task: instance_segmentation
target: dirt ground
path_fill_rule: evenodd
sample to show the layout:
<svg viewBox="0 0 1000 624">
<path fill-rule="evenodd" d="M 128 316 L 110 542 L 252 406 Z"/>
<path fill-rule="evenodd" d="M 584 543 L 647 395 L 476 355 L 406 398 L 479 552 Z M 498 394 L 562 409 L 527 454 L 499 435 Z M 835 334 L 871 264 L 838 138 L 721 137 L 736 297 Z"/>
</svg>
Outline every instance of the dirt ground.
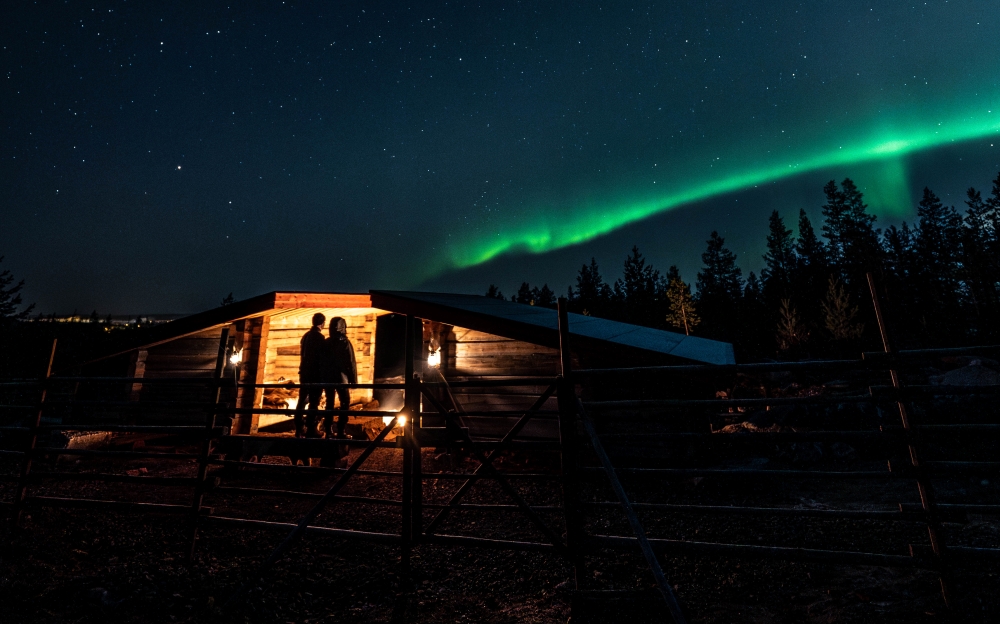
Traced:
<svg viewBox="0 0 1000 624">
<path fill-rule="evenodd" d="M 21 532 L 0 534 L 0 596 L 5 622 L 357 622 L 536 622 L 667 621 L 656 600 L 652 578 L 638 553 L 602 552 L 588 556 L 580 576 L 581 593 L 570 592 L 571 568 L 557 555 L 422 545 L 413 550 L 411 580 L 401 583 L 398 547 L 308 535 L 275 566 L 263 587 L 222 612 L 228 597 L 284 537 L 284 532 L 214 526 L 203 528 L 195 561 L 184 559 L 190 537 L 186 517 L 35 508 L 26 516 Z M 1000 622 L 1000 566 L 977 565 L 954 573 L 955 608 L 945 610 L 934 571 L 687 557 L 662 560 L 690 622 L 711 623 Z M 643 513 L 649 536 L 678 539 L 834 548 L 903 554 L 908 543 L 926 544 L 926 529 L 914 524 L 865 521 L 723 517 Z M 862 488 L 899 486 L 849 483 L 835 488 L 814 485 L 726 482 L 711 479 L 629 485 L 635 500 L 816 506 L 858 499 Z M 313 504 L 310 500 L 252 496 L 216 491 L 205 496 L 215 515 L 288 522 L 297 520 Z M 143 493 L 121 485 L 83 482 L 52 482 L 34 487 L 31 493 L 188 504 L 192 493 L 189 487 L 158 487 Z M 517 512 L 456 514 L 443 525 L 442 533 L 541 541 L 541 535 Z M 320 517 L 320 525 L 398 533 L 398 507 L 338 503 Z M 337 477 L 221 472 L 221 485 L 324 492 Z M 127 466 L 89 459 L 62 463 L 59 469 L 102 472 L 129 470 L 153 476 L 191 476 L 196 468 L 193 461 L 134 460 Z M 995 519 L 972 515 L 966 523 L 946 526 L 954 543 L 997 547 L 1000 529 Z M 358 475 L 342 494 L 398 499 L 399 481 Z M 532 505 L 560 505 L 558 483 L 550 479 L 518 479 L 517 488 Z M 502 461 L 505 471 L 558 474 L 555 456 L 515 456 Z M 588 532 L 628 536 L 628 525 L 617 509 L 587 515 Z M 474 469 L 476 462 L 427 452 L 424 456 L 424 472 Z M 397 471 L 402 463 L 398 449 L 377 450 L 365 468 Z M 428 502 L 445 502 L 458 483 L 441 479 L 426 483 L 424 494 Z M 510 503 L 498 487 L 484 484 L 475 487 L 467 502 Z M 600 482 L 584 489 L 584 500 L 611 500 L 608 489 Z M 558 533 L 563 529 L 559 512 L 543 512 Z M 993 489 L 968 479 L 961 487 Z"/>
</svg>

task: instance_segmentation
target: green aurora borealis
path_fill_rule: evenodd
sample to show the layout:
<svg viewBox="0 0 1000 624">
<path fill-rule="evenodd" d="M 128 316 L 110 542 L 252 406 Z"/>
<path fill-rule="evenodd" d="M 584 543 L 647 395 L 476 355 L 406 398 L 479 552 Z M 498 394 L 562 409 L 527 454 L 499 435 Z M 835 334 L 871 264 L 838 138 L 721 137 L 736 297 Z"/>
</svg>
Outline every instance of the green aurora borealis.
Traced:
<svg viewBox="0 0 1000 624">
<path fill-rule="evenodd" d="M 623 199 L 605 204 L 583 205 L 572 211 L 550 217 L 544 206 L 537 209 L 537 222 L 506 228 L 492 237 L 457 246 L 451 260 L 456 268 L 475 266 L 508 252 L 542 253 L 585 242 L 656 214 L 698 201 L 809 172 L 857 164 L 877 164 L 878 191 L 867 198 L 884 214 L 905 214 L 909 207 L 905 160 L 907 155 L 947 144 L 1000 135 L 1000 114 L 984 109 L 978 113 L 952 118 L 934 124 L 894 131 L 873 132 L 867 137 L 854 137 L 842 145 L 819 152 L 803 153 L 797 157 L 771 158 L 759 163 L 747 158 L 730 171 L 716 169 L 695 182 L 664 185 L 676 187 L 665 195 L 639 200 Z"/>
<path fill-rule="evenodd" d="M 801 208 L 821 230 L 822 184 L 853 178 L 883 228 L 913 218 L 924 185 L 958 208 L 969 185 L 982 189 L 1000 170 L 1000 87 L 1000 0 L 923 0 L 913 3 L 854 0 L 668 0 L 646 4 L 588 0 L 566 3 L 497 0 L 489 3 L 116 3 L 108 12 L 83 3 L 11 3 L 10 19 L 0 20 L 0 119 L 0 251 L 5 267 L 26 281 L 25 299 L 44 312 L 195 312 L 213 307 L 231 291 L 237 300 L 275 290 L 365 292 L 375 288 L 480 293 L 492 282 L 509 295 L 525 280 L 563 293 L 583 263 L 595 258 L 612 281 L 633 245 L 660 271 L 674 264 L 688 282 L 696 278 L 706 237 L 718 230 L 746 273 L 760 270 L 769 214 L 776 209 L 793 230 Z"/>
</svg>

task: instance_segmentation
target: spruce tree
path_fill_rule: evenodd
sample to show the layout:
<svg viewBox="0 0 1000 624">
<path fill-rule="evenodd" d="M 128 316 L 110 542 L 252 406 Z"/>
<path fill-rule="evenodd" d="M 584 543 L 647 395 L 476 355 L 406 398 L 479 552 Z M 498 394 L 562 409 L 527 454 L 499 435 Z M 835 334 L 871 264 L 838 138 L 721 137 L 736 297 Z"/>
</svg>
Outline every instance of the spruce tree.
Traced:
<svg viewBox="0 0 1000 624">
<path fill-rule="evenodd" d="M 884 232 L 883 243 L 886 257 L 885 270 L 881 275 L 883 288 L 886 294 L 884 302 L 893 318 L 899 335 L 910 337 L 914 335 L 915 328 L 913 311 L 918 309 L 917 293 L 914 278 L 917 265 L 913 231 L 905 221 L 900 227 L 891 226 Z M 908 315 L 907 310 L 911 311 Z"/>
<path fill-rule="evenodd" d="M 585 264 L 581 267 L 576 279 L 577 284 L 573 299 L 575 311 L 589 315 L 605 317 L 609 314 L 611 301 L 611 288 L 603 281 L 596 258 L 592 258 L 589 266 Z"/>
<path fill-rule="evenodd" d="M 940 200 L 929 188 L 925 188 L 918 207 L 919 225 L 915 237 L 916 268 L 912 284 L 918 297 L 919 309 L 914 311 L 921 316 L 925 341 L 941 344 L 951 342 L 965 333 L 960 320 L 963 294 L 959 280 L 960 263 L 961 219 L 953 207 L 944 206 Z"/>
<path fill-rule="evenodd" d="M 884 260 L 880 239 L 881 232 L 875 228 L 876 216 L 867 212 L 868 207 L 863 200 L 863 196 L 851 179 L 847 178 L 841 184 L 845 210 L 842 220 L 843 225 L 841 237 L 843 248 L 842 268 L 840 272 L 854 291 L 860 294 L 867 289 L 866 273 L 880 270 Z"/>
<path fill-rule="evenodd" d="M 625 260 L 622 278 L 616 280 L 614 287 L 615 296 L 622 304 L 624 318 L 627 322 L 649 326 L 658 325 L 658 321 L 661 316 L 659 312 L 658 290 L 660 279 L 659 271 L 655 270 L 651 264 L 647 264 L 637 246 L 633 246 L 631 253 Z"/>
<path fill-rule="evenodd" d="M 550 308 L 555 307 L 556 303 L 555 293 L 544 283 L 540 289 L 536 287 L 532 289 L 531 299 L 532 297 L 531 305 Z"/>
<path fill-rule="evenodd" d="M 21 310 L 17 309 L 23 304 L 21 293 L 25 283 L 23 279 L 17 282 L 9 269 L 0 270 L 0 326 L 5 326 L 20 321 L 26 320 L 34 307 L 34 303 Z M 0 263 L 4 261 L 4 256 L 0 256 Z"/>
<path fill-rule="evenodd" d="M 504 295 L 498 287 L 494 284 L 490 284 L 486 293 L 485 296 L 489 298 L 501 299 L 505 299 Z"/>
<path fill-rule="evenodd" d="M 530 285 L 526 282 L 523 281 L 516 294 L 511 299 L 517 303 L 529 305 L 533 305 L 533 294 Z"/>
<path fill-rule="evenodd" d="M 744 356 L 755 359 L 771 355 L 773 351 L 773 341 L 770 332 L 765 329 L 771 325 L 769 321 L 770 316 L 765 296 L 765 286 L 751 270 L 743 290 L 740 315 L 741 321 L 739 329 L 736 334 L 736 339 Z"/>
<path fill-rule="evenodd" d="M 763 257 L 765 266 L 761 272 L 761 277 L 763 284 L 763 293 L 767 301 L 776 304 L 783 298 L 789 296 L 792 284 L 791 280 L 795 267 L 795 246 L 791 231 L 785 225 L 779 214 L 775 209 L 769 219 L 769 229 L 766 241 L 767 252 Z"/>
<path fill-rule="evenodd" d="M 702 254 L 703 268 L 698 274 L 696 284 L 697 300 L 703 321 L 706 334 L 719 339 L 733 341 L 738 323 L 737 317 L 742 296 L 742 272 L 736 264 L 736 256 L 725 245 L 725 240 L 714 230 L 707 242 L 707 250 Z"/>
<path fill-rule="evenodd" d="M 795 248 L 795 265 L 791 280 L 792 287 L 789 299 L 795 303 L 799 319 L 811 330 L 818 326 L 820 313 L 819 302 L 822 298 L 830 271 L 826 248 L 818 237 L 806 212 L 800 209 L 798 224 L 799 232 Z"/>
<path fill-rule="evenodd" d="M 823 191 L 826 197 L 826 202 L 822 208 L 824 219 L 822 230 L 827 242 L 828 258 L 831 266 L 838 269 L 843 266 L 845 253 L 846 223 L 846 214 L 848 210 L 845 198 L 835 182 L 831 180 L 824 186 Z"/>
<path fill-rule="evenodd" d="M 968 208 L 963 223 L 962 234 L 960 279 L 966 286 L 972 311 L 970 320 L 979 336 L 986 337 L 994 336 L 999 332 L 994 328 L 1000 296 L 997 289 L 1000 272 L 1000 259 L 993 253 L 995 232 L 991 223 L 990 209 L 977 189 L 971 188 L 967 192 L 966 204 Z"/>
</svg>

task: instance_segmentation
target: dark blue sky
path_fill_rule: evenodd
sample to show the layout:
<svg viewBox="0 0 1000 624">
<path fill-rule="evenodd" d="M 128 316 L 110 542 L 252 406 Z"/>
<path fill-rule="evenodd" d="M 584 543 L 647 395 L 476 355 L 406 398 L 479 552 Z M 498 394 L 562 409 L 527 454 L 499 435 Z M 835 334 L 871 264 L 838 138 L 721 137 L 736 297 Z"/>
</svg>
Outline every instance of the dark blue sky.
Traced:
<svg viewBox="0 0 1000 624">
<path fill-rule="evenodd" d="M 26 296 L 43 311 L 186 312 L 213 306 L 231 290 L 239 299 L 275 289 L 357 290 L 418 287 L 480 293 L 492 281 L 511 292 L 522 279 L 564 291 L 580 265 L 595 255 L 611 279 L 634 243 L 660 268 L 675 262 L 692 281 L 709 231 L 719 229 L 749 271 L 759 267 L 767 213 L 777 208 L 793 222 L 800 206 L 817 215 L 824 181 L 851 175 L 865 191 L 883 224 L 911 218 L 915 198 L 925 184 L 958 205 L 967 186 L 985 187 L 1000 169 L 1000 4 L 992 0 L 867 3 L 842 2 L 490 3 L 159 3 L 118 1 L 16 4 L 0 23 L 0 250 L 5 266 L 27 280 Z"/>
</svg>

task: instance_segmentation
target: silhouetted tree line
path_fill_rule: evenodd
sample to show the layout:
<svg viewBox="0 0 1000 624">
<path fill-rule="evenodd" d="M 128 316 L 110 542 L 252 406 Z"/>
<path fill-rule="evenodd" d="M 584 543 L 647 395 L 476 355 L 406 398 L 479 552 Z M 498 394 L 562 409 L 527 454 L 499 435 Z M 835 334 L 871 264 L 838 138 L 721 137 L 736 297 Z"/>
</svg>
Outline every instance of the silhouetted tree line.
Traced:
<svg viewBox="0 0 1000 624">
<path fill-rule="evenodd" d="M 963 211 L 945 205 L 930 189 L 924 188 L 915 223 L 879 229 L 859 189 L 851 179 L 825 184 L 821 226 L 819 235 L 804 210 L 799 210 L 796 237 L 776 210 L 770 216 L 762 269 L 744 277 L 734 255 L 718 232 L 711 232 L 693 288 L 682 280 L 676 265 L 661 273 L 647 262 L 636 246 L 626 258 L 621 277 L 608 284 L 594 259 L 582 266 L 567 294 L 571 310 L 579 313 L 733 342 L 740 360 L 772 358 L 835 357 L 854 355 L 863 350 L 881 347 L 866 276 L 871 271 L 879 285 L 893 337 L 901 347 L 924 347 L 995 342 L 1000 335 L 1000 174 L 987 197 L 973 187 L 968 190 Z M 548 286 L 532 287 L 525 281 L 511 301 L 555 308 L 555 296 Z M 492 284 L 486 296 L 505 298 Z"/>
</svg>

